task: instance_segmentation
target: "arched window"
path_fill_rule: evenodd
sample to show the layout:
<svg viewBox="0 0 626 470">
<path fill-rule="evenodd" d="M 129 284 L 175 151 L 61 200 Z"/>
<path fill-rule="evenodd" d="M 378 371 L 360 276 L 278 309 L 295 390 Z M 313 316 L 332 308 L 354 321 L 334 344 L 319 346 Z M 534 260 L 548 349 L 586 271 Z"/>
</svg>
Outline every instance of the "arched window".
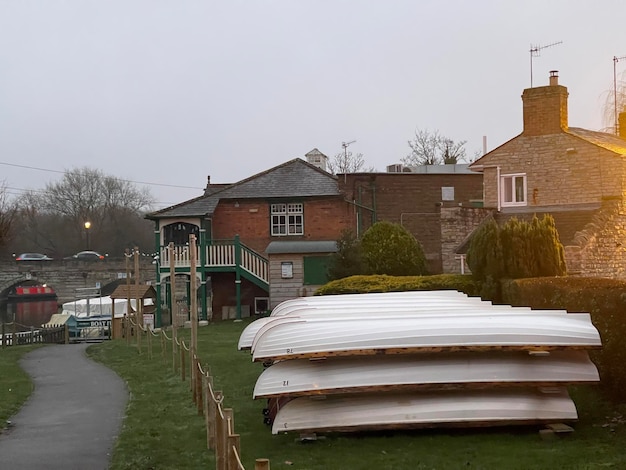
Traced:
<svg viewBox="0 0 626 470">
<path fill-rule="evenodd" d="M 172 242 L 176 245 L 186 245 L 189 241 L 189 236 L 193 234 L 197 238 L 199 234 L 199 227 L 193 224 L 181 222 L 177 222 L 164 226 L 163 230 L 164 236 L 163 244 L 167 245 Z"/>
</svg>

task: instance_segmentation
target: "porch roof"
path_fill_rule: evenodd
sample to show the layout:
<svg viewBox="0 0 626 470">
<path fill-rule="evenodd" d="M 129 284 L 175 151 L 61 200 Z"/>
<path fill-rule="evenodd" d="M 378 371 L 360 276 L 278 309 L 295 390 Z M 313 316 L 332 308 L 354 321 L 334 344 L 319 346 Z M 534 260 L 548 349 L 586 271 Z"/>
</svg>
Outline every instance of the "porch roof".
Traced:
<svg viewBox="0 0 626 470">
<path fill-rule="evenodd" d="M 302 253 L 333 253 L 338 251 L 338 249 L 336 241 L 274 241 L 269 244 L 265 250 L 267 254 L 279 254 Z"/>
</svg>

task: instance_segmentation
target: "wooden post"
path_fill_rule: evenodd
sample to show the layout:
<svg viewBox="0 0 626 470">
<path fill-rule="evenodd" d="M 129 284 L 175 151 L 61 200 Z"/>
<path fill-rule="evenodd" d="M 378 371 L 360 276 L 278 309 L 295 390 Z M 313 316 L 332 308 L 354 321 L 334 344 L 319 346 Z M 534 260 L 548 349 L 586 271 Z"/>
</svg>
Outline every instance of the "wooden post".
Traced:
<svg viewBox="0 0 626 470">
<path fill-rule="evenodd" d="M 130 270 L 129 263 L 130 254 L 128 248 L 125 251 L 125 262 L 126 276 L 127 298 L 127 307 L 125 317 L 126 318 L 130 319 L 131 312 L 130 291 L 130 278 L 131 274 Z M 127 344 L 130 344 L 130 340 L 131 322 L 127 321 L 126 323 L 127 327 Z"/>
<path fill-rule="evenodd" d="M 139 293 L 139 251 L 138 247 L 134 247 L 133 254 L 134 265 L 135 279 L 135 317 L 137 325 L 137 343 L 140 354 L 141 352 L 141 344 L 143 328 L 144 327 L 143 314 L 138 297 Z M 129 290 L 129 300 L 131 294 Z"/>
<path fill-rule="evenodd" d="M 255 464 L 255 470 L 270 470 L 270 463 L 269 459 L 261 458 L 263 459 L 256 459 Z"/>
<path fill-rule="evenodd" d="M 176 372 L 177 356 L 176 358 L 177 342 L 178 316 L 178 308 L 176 299 L 175 264 L 175 251 L 173 241 L 168 244 L 169 263 L 170 271 L 170 303 L 171 301 L 170 313 L 172 325 L 172 335 L 173 351 L 172 349 L 174 373 Z"/>
<path fill-rule="evenodd" d="M 152 334 L 151 330 L 149 326 L 146 327 L 147 337 L 148 349 L 149 359 L 153 360 L 152 351 Z"/>
<path fill-rule="evenodd" d="M 200 372 L 200 362 L 201 361 L 197 360 L 196 375 L 197 375 L 195 392 L 197 401 L 198 415 L 203 415 L 204 407 L 204 403 L 202 393 L 202 380 L 201 376 L 205 375 Z"/>
<path fill-rule="evenodd" d="M 240 468 L 239 462 L 240 458 L 240 434 L 230 434 L 227 436 L 228 458 L 228 469 L 231 469 L 235 470 Z"/>
<path fill-rule="evenodd" d="M 209 449 L 216 450 L 216 444 L 217 408 L 218 404 L 210 394 L 208 402 L 208 420 L 209 424 L 208 435 L 208 445 Z M 217 398 L 217 392 L 213 392 L 213 381 L 211 375 L 207 379 L 209 389 Z"/>
<path fill-rule="evenodd" d="M 202 380 L 202 394 L 204 413 L 207 443 L 207 449 L 211 449 L 210 444 L 210 432 L 211 424 L 209 419 L 210 417 L 209 406 L 210 408 L 209 384 L 208 375 L 203 373 Z"/>
<path fill-rule="evenodd" d="M 64 325 L 64 342 L 65 344 L 69 344 L 69 327 L 66 322 Z"/>
<path fill-rule="evenodd" d="M 190 261 L 190 303 L 191 313 L 190 317 L 191 323 L 191 346 L 190 344 L 191 357 L 197 357 L 197 351 L 198 318 L 197 311 L 197 279 L 196 274 L 197 266 L 197 247 L 195 235 L 191 234 L 189 237 Z M 198 371 L 197 367 L 194 367 L 190 375 L 194 399 L 194 401 L 197 405 L 199 397 L 196 394 L 198 378 Z"/>
<path fill-rule="evenodd" d="M 1 343 L 2 345 L 2 349 L 5 349 L 6 345 L 6 339 L 5 328 L 5 324 L 6 323 L 2 322 L 1 327 L 1 331 L 2 339 Z"/>
<path fill-rule="evenodd" d="M 179 350 L 180 350 L 181 373 L 181 378 L 183 382 L 186 380 L 185 356 L 185 348 L 181 346 Z"/>
</svg>

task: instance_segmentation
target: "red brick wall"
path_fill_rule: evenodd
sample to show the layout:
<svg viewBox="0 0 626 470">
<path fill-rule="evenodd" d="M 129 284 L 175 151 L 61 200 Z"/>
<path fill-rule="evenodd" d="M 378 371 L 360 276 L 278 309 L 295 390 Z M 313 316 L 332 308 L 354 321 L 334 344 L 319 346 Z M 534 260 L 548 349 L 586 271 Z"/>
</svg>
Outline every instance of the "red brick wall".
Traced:
<svg viewBox="0 0 626 470">
<path fill-rule="evenodd" d="M 303 240 L 311 241 L 324 240 L 336 240 L 343 229 L 350 226 L 353 215 L 351 208 L 342 198 L 328 198 L 293 199 L 304 203 L 304 236 L 270 237 L 270 201 L 261 200 L 221 201 L 215 211 L 212 224 L 212 239 L 232 239 L 237 233 L 240 237 L 241 242 L 259 253 L 263 253 L 270 242 L 278 240 L 286 241 Z"/>
</svg>

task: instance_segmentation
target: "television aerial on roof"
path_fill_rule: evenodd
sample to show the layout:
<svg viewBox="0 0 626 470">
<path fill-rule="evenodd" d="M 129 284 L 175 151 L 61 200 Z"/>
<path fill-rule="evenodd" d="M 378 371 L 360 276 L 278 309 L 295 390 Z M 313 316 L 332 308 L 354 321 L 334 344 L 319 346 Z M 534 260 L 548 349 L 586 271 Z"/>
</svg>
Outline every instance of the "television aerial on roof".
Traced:
<svg viewBox="0 0 626 470">
<path fill-rule="evenodd" d="M 553 46 L 558 45 L 563 43 L 563 41 L 559 41 L 553 43 L 542 46 L 536 45 L 530 45 L 530 51 L 529 49 L 530 57 L 530 87 L 533 87 L 533 57 L 539 57 L 542 49 L 548 48 Z"/>
</svg>

